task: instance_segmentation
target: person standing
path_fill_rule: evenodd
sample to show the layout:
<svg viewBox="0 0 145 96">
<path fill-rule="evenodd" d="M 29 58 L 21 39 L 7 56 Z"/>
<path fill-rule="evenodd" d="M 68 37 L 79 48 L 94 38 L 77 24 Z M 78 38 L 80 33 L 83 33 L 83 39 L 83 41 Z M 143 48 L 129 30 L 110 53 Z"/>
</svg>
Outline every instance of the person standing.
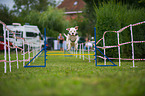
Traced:
<svg viewBox="0 0 145 96">
<path fill-rule="evenodd" d="M 60 51 L 63 51 L 64 50 L 63 47 L 64 38 L 60 32 L 58 37 L 59 38 L 57 38 L 60 49 Z"/>
<path fill-rule="evenodd" d="M 92 49 L 93 45 L 90 40 L 89 41 L 87 37 L 86 40 L 85 45 L 84 48 L 85 51 L 87 47 L 90 51 Z"/>
</svg>

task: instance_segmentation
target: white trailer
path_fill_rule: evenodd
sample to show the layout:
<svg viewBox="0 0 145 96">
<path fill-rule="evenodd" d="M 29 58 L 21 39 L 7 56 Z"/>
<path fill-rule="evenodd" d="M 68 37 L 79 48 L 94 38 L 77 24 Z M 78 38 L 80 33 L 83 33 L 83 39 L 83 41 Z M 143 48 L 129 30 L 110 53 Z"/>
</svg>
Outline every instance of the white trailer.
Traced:
<svg viewBox="0 0 145 96">
<path fill-rule="evenodd" d="M 37 26 L 29 25 L 23 25 L 22 27 L 20 23 L 14 23 L 11 25 L 7 25 L 7 28 L 14 32 L 15 32 L 16 37 L 24 38 L 25 42 L 26 43 L 29 43 L 30 48 L 35 47 L 39 47 L 44 45 L 44 41 L 42 36 L 41 35 L 40 31 Z M 16 39 L 14 38 L 14 34 L 10 32 L 9 34 L 9 38 L 10 42 L 12 42 L 15 46 L 22 47 L 23 45 L 23 43 L 22 39 Z M 26 45 L 28 44 L 26 44 L 24 44 Z"/>
</svg>

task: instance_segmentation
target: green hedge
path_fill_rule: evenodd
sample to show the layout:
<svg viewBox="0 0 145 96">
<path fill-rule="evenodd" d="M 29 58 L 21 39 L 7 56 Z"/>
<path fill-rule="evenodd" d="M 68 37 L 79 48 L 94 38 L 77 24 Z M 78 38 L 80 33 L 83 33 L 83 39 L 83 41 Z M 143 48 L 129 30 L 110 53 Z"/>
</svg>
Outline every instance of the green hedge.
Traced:
<svg viewBox="0 0 145 96">
<path fill-rule="evenodd" d="M 95 7 L 95 9 L 97 17 L 96 16 L 97 21 L 96 25 L 97 29 L 97 39 L 98 41 L 101 37 L 102 38 L 104 32 L 107 31 L 116 31 L 130 24 L 132 24 L 140 22 L 145 20 L 145 9 L 136 9 L 132 7 L 128 7 L 127 5 L 123 5 L 120 3 L 116 4 L 112 2 L 108 2 L 110 3 L 104 3 L 100 4 L 99 8 Z M 134 41 L 143 40 L 145 41 L 145 24 L 141 24 L 143 25 L 140 25 L 133 27 L 133 31 Z M 145 43 L 141 44 L 134 44 L 135 48 L 135 58 L 144 58 L 145 56 Z M 105 36 L 106 45 L 117 45 L 117 34 L 115 33 L 107 33 Z M 127 28 L 127 29 L 120 33 L 120 43 L 128 42 L 131 41 L 130 30 L 130 28 Z M 121 46 L 121 57 L 127 58 L 125 57 L 131 58 L 131 44 L 127 45 Z M 107 49 L 107 56 L 119 57 L 118 56 L 118 49 L 116 48 L 112 48 L 114 49 Z M 102 46 L 102 42 L 101 43 L 100 41 L 99 46 Z"/>
</svg>

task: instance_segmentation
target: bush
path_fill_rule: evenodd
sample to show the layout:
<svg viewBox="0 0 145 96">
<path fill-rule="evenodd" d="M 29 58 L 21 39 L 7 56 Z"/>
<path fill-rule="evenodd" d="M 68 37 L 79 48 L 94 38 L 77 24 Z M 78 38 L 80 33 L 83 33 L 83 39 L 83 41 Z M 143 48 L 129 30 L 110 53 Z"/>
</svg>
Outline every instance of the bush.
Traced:
<svg viewBox="0 0 145 96">
<path fill-rule="evenodd" d="M 95 7 L 95 9 L 97 16 L 97 21 L 96 25 L 97 29 L 97 37 L 98 41 L 101 37 L 102 38 L 104 31 L 116 31 L 130 24 L 138 23 L 139 22 L 144 21 L 145 13 L 144 14 L 144 9 L 136 9 L 132 7 L 129 8 L 127 5 L 123 5 L 120 3 L 115 4 L 114 2 L 110 2 L 108 3 L 104 3 L 100 4 L 99 8 Z M 144 35 L 145 29 L 145 24 L 144 24 L 133 27 L 133 29 L 134 41 L 143 40 L 145 40 L 145 33 Z M 113 33 L 107 33 L 105 36 L 106 45 L 117 45 L 117 34 Z M 135 54 L 136 58 L 141 57 L 145 57 L 145 43 L 143 44 L 134 44 L 135 48 Z M 130 30 L 129 28 L 120 33 L 120 43 L 122 43 L 131 41 Z M 122 46 L 121 47 L 121 57 L 131 57 L 131 44 L 128 45 Z M 106 55 L 111 55 L 111 58 L 113 53 L 113 57 L 118 57 L 118 49 L 116 48 L 114 48 L 114 51 L 107 51 Z M 98 45 L 101 45 L 102 47 L 102 42 Z M 110 50 L 109 48 L 108 50 Z"/>
</svg>

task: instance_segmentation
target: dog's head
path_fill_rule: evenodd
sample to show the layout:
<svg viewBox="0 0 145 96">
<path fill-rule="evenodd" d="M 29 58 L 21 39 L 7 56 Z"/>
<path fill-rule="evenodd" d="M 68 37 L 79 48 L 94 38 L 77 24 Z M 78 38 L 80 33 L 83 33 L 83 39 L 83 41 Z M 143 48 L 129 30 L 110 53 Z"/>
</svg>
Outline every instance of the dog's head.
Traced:
<svg viewBox="0 0 145 96">
<path fill-rule="evenodd" d="M 69 28 L 65 29 L 68 30 L 70 35 L 75 35 L 73 36 L 77 35 L 78 26 L 75 26 L 75 28 Z"/>
</svg>

